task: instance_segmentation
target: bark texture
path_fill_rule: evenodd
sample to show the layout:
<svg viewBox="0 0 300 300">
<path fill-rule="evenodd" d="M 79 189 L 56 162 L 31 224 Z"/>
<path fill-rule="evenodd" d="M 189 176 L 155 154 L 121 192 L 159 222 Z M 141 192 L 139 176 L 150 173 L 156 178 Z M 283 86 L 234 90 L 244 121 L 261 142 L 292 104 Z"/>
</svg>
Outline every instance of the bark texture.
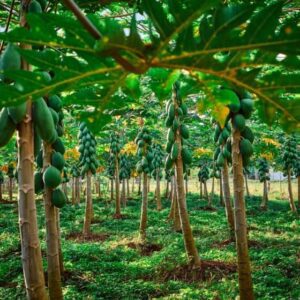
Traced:
<svg viewBox="0 0 300 300">
<path fill-rule="evenodd" d="M 88 236 L 91 234 L 91 230 L 92 212 L 92 194 L 91 190 L 92 188 L 91 183 L 91 179 L 92 175 L 90 170 L 86 174 L 86 201 L 85 214 L 83 230 L 83 234 L 84 236 Z"/>
<path fill-rule="evenodd" d="M 61 284 L 60 264 L 59 255 L 59 246 L 58 241 L 59 237 L 57 225 L 56 214 L 56 210 L 55 206 L 51 203 L 52 193 L 52 189 L 45 187 L 43 196 L 44 200 L 45 211 L 46 233 L 47 247 L 48 277 L 48 281 L 49 295 L 51 300 L 63 299 Z M 51 164 L 51 160 L 52 148 L 50 144 L 43 142 L 43 167 L 44 171 Z"/>
<path fill-rule="evenodd" d="M 160 181 L 159 170 L 157 170 L 156 179 L 156 199 L 157 209 L 159 212 L 162 208 L 161 200 L 160 187 Z"/>
<path fill-rule="evenodd" d="M 294 201 L 292 188 L 291 175 L 291 170 L 292 169 L 288 168 L 288 173 L 287 171 L 288 179 L 288 185 L 289 199 L 290 207 L 292 212 L 297 212 L 297 211 Z"/>
<path fill-rule="evenodd" d="M 240 131 L 236 130 L 233 125 L 233 140 L 232 151 L 233 173 L 234 199 L 235 230 L 238 264 L 239 286 L 239 292 L 241 300 L 253 300 L 254 296 L 253 289 L 251 273 L 250 260 L 248 251 L 247 228 L 245 207 L 244 194 L 244 186 L 243 167 L 242 156 L 240 152 L 239 145 L 241 137 Z"/>
<path fill-rule="evenodd" d="M 267 206 L 268 202 L 268 191 L 267 182 L 265 179 L 263 182 L 263 195 L 261 205 L 260 204 L 261 209 L 266 210 L 268 205 Z"/>
<path fill-rule="evenodd" d="M 139 231 L 140 237 L 140 239 L 143 243 L 146 239 L 146 235 L 147 219 L 147 215 L 148 197 L 148 177 L 146 173 L 143 173 L 143 188 L 142 201 L 141 212 L 140 227 Z"/>
<path fill-rule="evenodd" d="M 18 131 L 18 136 L 17 140 L 18 144 L 18 177 L 19 187 L 18 194 L 19 222 L 23 271 L 27 298 L 31 300 L 43 300 L 48 299 L 45 288 L 45 282 L 42 264 L 42 258 L 39 238 L 38 233 L 36 206 L 34 190 L 34 172 L 33 131 L 32 117 L 31 110 L 32 104 L 28 100 L 27 107 L 27 113 L 24 120 L 19 124 Z"/>
<path fill-rule="evenodd" d="M 120 216 L 121 218 L 121 206 L 120 189 L 119 171 L 119 162 L 118 155 L 116 155 L 115 160 L 115 193 L 116 197 L 115 210 L 115 217 L 119 218 Z"/>
</svg>

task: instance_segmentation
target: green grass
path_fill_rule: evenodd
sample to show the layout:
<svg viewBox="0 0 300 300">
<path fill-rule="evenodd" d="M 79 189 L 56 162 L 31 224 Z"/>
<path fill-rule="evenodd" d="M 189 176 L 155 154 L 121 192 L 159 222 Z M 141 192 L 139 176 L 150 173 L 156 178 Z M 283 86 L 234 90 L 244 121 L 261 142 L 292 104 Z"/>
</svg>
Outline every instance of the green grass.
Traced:
<svg viewBox="0 0 300 300">
<path fill-rule="evenodd" d="M 138 250 L 129 248 L 125 245 L 138 235 L 140 204 L 139 199 L 129 201 L 124 213 L 127 219 L 118 220 L 112 219 L 113 207 L 106 208 L 105 201 L 96 200 L 94 204 L 95 218 L 101 222 L 92 225 L 92 232 L 109 234 L 108 239 L 103 242 L 81 243 L 64 239 L 70 232 L 81 231 L 83 225 L 84 205 L 73 207 L 69 205 L 61 210 L 62 243 L 65 268 L 73 274 L 63 284 L 64 299 L 227 299 L 234 299 L 238 293 L 237 274 L 227 275 L 220 279 L 212 278 L 208 281 L 191 283 L 178 280 L 163 280 L 160 274 L 186 263 L 182 235 L 172 231 L 170 224 L 166 221 L 170 203 L 163 200 L 164 209 L 160 212 L 155 211 L 155 204 L 151 200 L 149 206 L 148 241 L 163 246 L 161 251 L 155 252 L 150 256 L 142 256 Z M 250 240 L 255 242 L 250 251 L 252 263 L 254 287 L 257 299 L 274 299 L 287 300 L 300 298 L 300 248 L 299 218 L 289 212 L 289 207 L 286 201 L 270 201 L 270 209 L 265 212 L 258 210 L 260 199 L 252 196 L 247 202 L 247 209 Z M 0 204 L 0 299 L 25 299 L 19 246 L 18 218 L 16 208 L 13 204 Z M 231 244 L 223 247 L 216 247 L 214 243 L 226 240 L 228 236 L 226 220 L 223 208 L 217 205 L 218 200 L 216 198 L 216 211 L 198 210 L 207 203 L 199 200 L 197 194 L 193 194 L 188 197 L 188 205 L 197 246 L 202 259 L 215 260 L 234 263 L 236 258 L 235 246 Z M 45 254 L 45 234 L 42 202 L 38 201 L 38 209 L 40 234 L 42 249 Z M 3 282 L 12 283 L 10 287 L 3 287 Z M 44 264 L 46 268 L 46 257 L 43 253 Z M 152 199 L 152 194 L 148 197 Z"/>
</svg>

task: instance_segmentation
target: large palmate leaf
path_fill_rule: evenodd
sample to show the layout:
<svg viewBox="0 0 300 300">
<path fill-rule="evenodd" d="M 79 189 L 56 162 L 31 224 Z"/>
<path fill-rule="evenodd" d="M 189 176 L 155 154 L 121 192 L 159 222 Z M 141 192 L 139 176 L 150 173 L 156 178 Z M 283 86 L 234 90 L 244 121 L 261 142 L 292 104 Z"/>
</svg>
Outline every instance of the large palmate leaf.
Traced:
<svg viewBox="0 0 300 300">
<path fill-rule="evenodd" d="M 300 34 L 299 15 L 282 10 L 286 1 L 275 1 L 268 5 L 262 1 L 252 4 L 223 5 L 218 1 L 168 1 L 144 0 L 139 8 L 145 12 L 142 17 L 133 16 L 130 24 L 125 25 L 114 20 L 99 20 L 95 16 L 90 18 L 103 36 L 100 40 L 94 41 L 76 20 L 65 16 L 33 14 L 28 16 L 29 29 L 16 29 L 0 37 L 8 41 L 25 43 L 60 50 L 56 54 L 46 51 L 43 55 L 37 51 L 22 51 L 22 55 L 31 63 L 39 68 L 53 71 L 55 75 L 54 80 L 48 83 L 39 81 L 29 84 L 31 75 L 23 72 L 8 73 L 5 75 L 23 84 L 25 93 L 21 94 L 13 88 L 4 85 L 0 86 L 1 106 L 26 100 L 28 96 L 36 97 L 46 93 L 67 91 L 68 103 L 72 94 L 84 94 L 80 90 L 93 85 L 100 99 L 75 98 L 79 104 L 97 106 L 96 112 L 104 111 L 107 102 L 115 102 L 114 95 L 126 95 L 122 102 L 138 97 L 140 93 L 137 87 L 137 76 L 126 80 L 129 73 L 146 73 L 149 68 L 154 71 L 147 72 L 147 76 L 154 76 L 151 86 L 161 100 L 169 95 L 170 83 L 178 77 L 178 73 L 185 69 L 185 78 L 188 74 L 198 86 L 199 92 L 207 100 L 202 103 L 209 105 L 208 100 L 215 105 L 219 102 L 218 97 L 214 97 L 213 89 L 218 85 L 248 90 L 264 103 L 261 109 L 268 108 L 268 120 L 274 120 L 279 113 L 283 125 L 287 127 L 299 127 L 300 119 L 299 99 L 296 95 L 300 93 L 299 74 Z M 170 69 L 163 83 L 155 84 L 156 70 Z M 38 75 L 33 75 L 30 81 L 36 81 Z M 47 21 L 47 27 L 42 25 Z"/>
</svg>

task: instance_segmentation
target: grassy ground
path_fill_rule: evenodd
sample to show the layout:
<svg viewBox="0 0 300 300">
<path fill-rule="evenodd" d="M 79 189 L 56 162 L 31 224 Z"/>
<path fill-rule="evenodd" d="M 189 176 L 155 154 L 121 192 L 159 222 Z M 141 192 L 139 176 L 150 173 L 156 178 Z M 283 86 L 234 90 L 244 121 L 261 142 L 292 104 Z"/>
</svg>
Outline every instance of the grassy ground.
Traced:
<svg viewBox="0 0 300 300">
<path fill-rule="evenodd" d="M 109 235 L 105 241 L 84 242 L 67 239 L 69 233 L 80 232 L 83 225 L 84 205 L 73 207 L 69 205 L 61 210 L 62 243 L 65 267 L 67 272 L 63 285 L 64 299 L 216 299 L 235 299 L 238 289 L 236 272 L 227 272 L 223 270 L 208 272 L 206 281 L 193 281 L 188 274 L 180 274 L 180 266 L 185 264 L 184 247 L 181 234 L 172 231 L 170 224 L 166 221 L 170 204 L 168 200 L 163 201 L 164 209 L 160 212 L 155 211 L 155 204 L 150 201 L 148 231 L 148 242 L 162 247 L 160 251 L 150 252 L 160 248 L 151 246 L 146 252 L 132 247 L 137 235 L 141 200 L 137 197 L 129 202 L 124 212 L 126 218 L 120 220 L 112 219 L 113 207 L 106 207 L 105 201 L 96 198 L 94 208 L 96 221 L 92 226 L 93 233 Z M 260 198 L 252 197 L 247 200 L 247 208 L 249 231 L 249 237 L 251 241 L 250 255 L 252 261 L 254 286 L 257 299 L 276 299 L 281 300 L 300 299 L 300 241 L 299 218 L 290 213 L 287 201 L 270 201 L 270 209 L 266 212 L 259 211 Z M 220 261 L 235 265 L 235 244 L 221 243 L 228 238 L 226 221 L 223 208 L 217 205 L 219 200 L 215 199 L 216 211 L 203 210 L 206 204 L 205 200 L 200 200 L 197 193 L 188 196 L 188 205 L 197 246 L 202 259 Z M 0 204 L 0 299 L 25 299 L 20 255 L 17 208 L 14 204 Z M 38 201 L 38 210 L 41 241 L 45 266 L 45 234 L 42 201 Z"/>
</svg>

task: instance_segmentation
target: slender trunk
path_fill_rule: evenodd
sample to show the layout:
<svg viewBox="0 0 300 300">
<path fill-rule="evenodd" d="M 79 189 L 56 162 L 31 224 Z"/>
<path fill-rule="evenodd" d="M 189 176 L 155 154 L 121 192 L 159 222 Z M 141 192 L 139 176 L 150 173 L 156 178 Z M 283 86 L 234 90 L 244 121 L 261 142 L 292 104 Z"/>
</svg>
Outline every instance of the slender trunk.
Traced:
<svg viewBox="0 0 300 300">
<path fill-rule="evenodd" d="M 135 178 L 132 178 L 132 193 L 134 193 L 135 187 Z"/>
<path fill-rule="evenodd" d="M 181 226 L 180 217 L 178 201 L 177 193 L 175 191 L 173 198 L 174 198 L 173 203 L 174 201 L 174 224 L 173 222 L 174 230 L 177 232 L 181 232 L 182 230 Z"/>
<path fill-rule="evenodd" d="M 294 201 L 292 188 L 291 175 L 291 170 L 292 169 L 288 168 L 288 185 L 289 199 L 290 207 L 292 212 L 297 212 L 297 211 Z"/>
<path fill-rule="evenodd" d="M 126 181 L 127 189 L 127 200 L 130 196 L 130 191 L 129 184 L 129 180 L 127 177 Z"/>
<path fill-rule="evenodd" d="M 75 177 L 72 177 L 72 205 L 75 205 L 76 201 L 76 197 L 75 196 L 76 192 L 75 181 Z"/>
<path fill-rule="evenodd" d="M 186 252 L 188 257 L 188 261 L 194 266 L 200 267 L 201 263 L 197 248 L 196 247 L 191 227 L 188 213 L 187 208 L 185 195 L 184 188 L 183 163 L 181 154 L 182 148 L 181 135 L 177 129 L 176 140 L 178 144 L 179 150 L 179 154 L 175 162 L 176 168 L 175 167 L 176 180 L 176 184 L 177 202 L 179 210 L 181 225 Z"/>
<path fill-rule="evenodd" d="M 161 200 L 160 189 L 160 181 L 159 170 L 157 170 L 156 175 L 156 197 L 157 209 L 159 212 L 162 208 Z"/>
<path fill-rule="evenodd" d="M 166 185 L 165 198 L 167 198 L 169 193 L 169 182 L 167 179 Z"/>
<path fill-rule="evenodd" d="M 175 179 L 174 178 L 176 177 L 172 176 L 171 179 L 171 184 L 170 182 L 171 186 L 170 191 L 168 197 L 170 199 L 172 199 L 172 195 L 173 195 L 175 189 L 174 185 L 174 181 Z"/>
<path fill-rule="evenodd" d="M 18 145 L 18 182 L 19 186 L 18 193 L 19 223 L 22 258 L 23 272 L 26 290 L 27 298 L 31 300 L 43 300 L 48 299 L 45 288 L 45 282 L 42 263 L 42 258 L 39 238 L 38 233 L 36 206 L 34 188 L 34 162 L 33 139 L 32 106 L 31 102 L 27 101 L 27 112 L 24 120 L 18 125 L 18 135 L 17 139 Z M 23 69 L 29 70 L 29 66 L 25 67 L 25 63 L 23 62 Z"/>
<path fill-rule="evenodd" d="M 75 182 L 75 195 L 76 199 L 75 203 L 79 204 L 80 202 L 80 188 L 79 177 L 76 177 Z"/>
<path fill-rule="evenodd" d="M 86 174 L 86 201 L 85 214 L 83 230 L 83 235 L 86 237 L 90 235 L 91 234 L 91 230 L 92 212 L 92 202 L 91 183 L 91 175 L 92 177 L 91 171 L 88 171 Z"/>
<path fill-rule="evenodd" d="M 246 193 L 249 198 L 250 195 L 248 183 L 248 178 L 247 174 L 244 174 L 245 181 Z"/>
<path fill-rule="evenodd" d="M 209 200 L 207 186 L 207 182 L 205 182 L 207 181 L 203 182 L 204 190 L 204 195 L 206 200 Z"/>
<path fill-rule="evenodd" d="M 210 202 L 212 203 L 214 196 L 214 191 L 215 181 L 215 177 L 213 177 L 212 180 L 212 186 L 210 198 Z"/>
<path fill-rule="evenodd" d="M 220 188 L 221 186 L 222 188 L 222 195 L 224 192 L 225 208 L 226 216 L 230 231 L 230 235 L 231 239 L 234 239 L 234 216 L 230 197 L 230 193 L 229 176 L 227 159 L 226 158 L 223 166 L 222 169 L 222 176 L 221 176 L 223 183 L 221 182 Z"/>
<path fill-rule="evenodd" d="M 268 193 L 267 182 L 268 181 L 264 180 L 263 185 L 263 195 L 261 205 L 260 204 L 261 209 L 266 210 L 268 205 Z"/>
<path fill-rule="evenodd" d="M 149 176 L 147 180 L 148 187 L 147 185 L 147 188 L 149 194 L 150 192 L 150 187 L 151 177 Z"/>
<path fill-rule="evenodd" d="M 141 195 L 141 179 L 142 181 L 141 176 L 139 176 L 139 180 L 138 189 L 138 195 Z"/>
<path fill-rule="evenodd" d="M 98 197 L 101 198 L 102 191 L 101 190 L 101 181 L 99 177 L 98 186 Z"/>
<path fill-rule="evenodd" d="M 115 192 L 116 196 L 115 213 L 115 217 L 119 218 L 121 215 L 121 205 L 120 192 L 120 188 L 119 171 L 119 166 L 118 155 L 116 155 L 115 162 Z"/>
<path fill-rule="evenodd" d="M 63 299 L 61 284 L 60 264 L 59 260 L 58 237 L 57 225 L 56 216 L 56 209 L 51 201 L 52 195 L 52 189 L 45 187 L 44 192 L 45 219 L 46 223 L 47 247 L 48 275 L 48 284 L 50 299 L 53 300 L 59 299 Z M 43 166 L 44 172 L 51 163 L 52 148 L 50 144 L 43 142 Z"/>
<path fill-rule="evenodd" d="M 172 197 L 171 202 L 170 211 L 168 216 L 168 220 L 172 220 L 170 219 L 174 220 L 175 204 L 174 197 Z"/>
<path fill-rule="evenodd" d="M 224 206 L 224 202 L 223 191 L 223 176 L 221 171 L 219 183 L 220 189 L 220 205 L 223 206 Z M 228 178 L 228 186 L 230 192 L 229 183 L 229 176 Z"/>
<path fill-rule="evenodd" d="M 110 180 L 111 185 L 110 190 L 110 197 L 111 203 L 113 201 L 114 197 L 114 181 L 112 177 Z"/>
<path fill-rule="evenodd" d="M 237 253 L 238 267 L 240 300 L 254 300 L 253 286 L 252 284 L 251 269 L 249 255 L 248 251 L 247 228 L 245 207 L 244 194 L 244 184 L 242 155 L 241 155 L 239 147 L 241 136 L 240 131 L 236 130 L 233 125 L 233 136 L 232 155 L 233 175 L 234 197 L 234 210 L 235 226 L 235 230 Z"/>
<path fill-rule="evenodd" d="M 126 207 L 126 194 L 125 189 L 126 191 L 125 186 L 125 179 L 123 179 L 122 182 L 122 190 L 121 197 L 121 201 L 123 205 L 123 207 Z"/>
<path fill-rule="evenodd" d="M 9 178 L 9 190 L 8 188 L 9 194 L 9 201 L 13 201 L 13 178 Z"/>
<path fill-rule="evenodd" d="M 203 192 L 202 183 L 200 180 L 200 201 L 203 197 Z"/>
<path fill-rule="evenodd" d="M 143 189 L 142 202 L 141 211 L 140 230 L 139 228 L 140 234 L 140 239 L 143 243 L 145 241 L 146 237 L 147 218 L 147 214 L 148 196 L 148 185 L 147 181 L 148 177 L 146 173 L 144 171 L 143 176 Z"/>
<path fill-rule="evenodd" d="M 61 238 L 60 221 L 60 212 L 58 208 L 55 208 L 56 214 L 57 229 L 58 235 L 58 245 L 59 259 L 60 271 L 61 277 L 64 273 L 63 254 L 62 251 L 61 242 Z"/>
</svg>

